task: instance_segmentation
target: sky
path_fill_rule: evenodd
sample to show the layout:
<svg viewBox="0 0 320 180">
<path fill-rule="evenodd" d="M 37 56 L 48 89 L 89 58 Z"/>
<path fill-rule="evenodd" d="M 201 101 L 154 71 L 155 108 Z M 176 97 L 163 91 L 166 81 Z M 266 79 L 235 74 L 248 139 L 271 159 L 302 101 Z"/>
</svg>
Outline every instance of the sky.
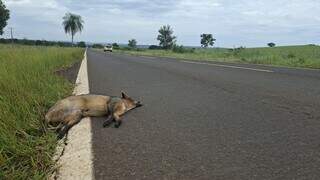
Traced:
<svg viewBox="0 0 320 180">
<path fill-rule="evenodd" d="M 11 16 L 3 37 L 10 37 L 9 27 L 13 27 L 14 37 L 19 38 L 69 41 L 70 37 L 65 34 L 62 25 L 62 17 L 68 12 L 81 15 L 85 23 L 83 31 L 75 36 L 75 41 L 98 42 L 102 43 L 107 42 L 127 43 L 129 39 L 135 38 L 139 44 L 159 44 L 156 39 L 160 26 L 170 24 L 177 38 L 177 43 L 187 46 L 200 46 L 200 33 L 211 33 L 217 39 L 215 45 L 219 47 L 233 47 L 242 46 L 249 47 L 266 46 L 270 41 L 280 45 L 313 44 L 320 44 L 320 0 L 205 0 L 89 0 L 2 0 L 10 11 Z"/>
</svg>

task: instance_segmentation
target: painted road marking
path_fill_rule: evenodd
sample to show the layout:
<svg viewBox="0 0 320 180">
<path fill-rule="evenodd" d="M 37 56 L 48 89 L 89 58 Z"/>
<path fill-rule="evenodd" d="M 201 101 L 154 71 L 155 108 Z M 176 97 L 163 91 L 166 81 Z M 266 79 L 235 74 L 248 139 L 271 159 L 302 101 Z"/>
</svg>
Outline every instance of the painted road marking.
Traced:
<svg viewBox="0 0 320 180">
<path fill-rule="evenodd" d="M 229 68 L 242 69 L 255 71 L 264 72 L 272 73 L 275 71 L 262 69 L 251 68 L 238 66 L 228 65 L 217 64 L 211 63 L 196 62 L 190 61 L 182 61 L 180 62 L 195 64 L 200 64 L 213 66 L 224 67 Z"/>
<path fill-rule="evenodd" d="M 94 179 L 93 172 L 93 161 L 92 146 L 92 142 L 91 121 L 89 117 L 85 117 L 77 125 L 71 128 L 66 139 L 67 145 L 65 145 L 64 150 L 62 155 L 59 159 L 57 163 L 58 168 L 55 174 L 51 179 L 60 180 L 90 180 Z M 87 67 L 87 51 L 86 49 L 78 74 L 76 82 L 76 86 L 73 93 L 76 95 L 85 94 L 89 94 L 89 87 Z"/>
<path fill-rule="evenodd" d="M 142 56 L 140 57 L 151 59 L 156 59 L 156 57 L 148 56 Z"/>
</svg>

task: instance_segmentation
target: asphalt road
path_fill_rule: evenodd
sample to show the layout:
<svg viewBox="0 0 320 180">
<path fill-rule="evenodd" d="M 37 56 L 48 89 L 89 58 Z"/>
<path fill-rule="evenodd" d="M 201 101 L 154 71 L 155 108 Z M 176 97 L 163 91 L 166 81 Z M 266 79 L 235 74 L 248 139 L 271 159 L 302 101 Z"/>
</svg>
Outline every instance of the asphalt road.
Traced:
<svg viewBox="0 0 320 180">
<path fill-rule="evenodd" d="M 123 123 L 119 129 L 113 128 L 102 128 L 103 118 L 93 118 L 93 137 L 94 171 L 96 179 L 184 179 L 246 179 L 320 179 L 320 71 L 271 67 L 254 65 L 190 63 L 179 60 L 161 58 L 143 57 L 97 52 L 88 50 L 88 68 L 90 89 L 90 93 L 110 95 L 120 95 L 121 89 L 133 97 L 142 101 L 144 106 L 125 115 Z"/>
</svg>

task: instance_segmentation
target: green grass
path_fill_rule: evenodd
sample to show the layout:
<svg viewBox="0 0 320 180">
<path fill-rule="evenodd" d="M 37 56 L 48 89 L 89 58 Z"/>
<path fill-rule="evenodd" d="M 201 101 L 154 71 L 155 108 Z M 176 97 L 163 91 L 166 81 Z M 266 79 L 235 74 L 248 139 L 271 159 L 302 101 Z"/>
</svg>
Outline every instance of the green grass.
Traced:
<svg viewBox="0 0 320 180">
<path fill-rule="evenodd" d="M 137 51 L 123 50 L 118 50 L 115 52 L 123 53 L 127 53 L 135 55 L 157 56 L 164 57 L 169 57 L 201 61 L 201 60 L 225 62 L 238 62 L 243 63 L 262 64 L 271 65 L 292 67 L 315 68 L 320 69 L 320 46 L 308 45 L 303 46 L 287 46 L 268 48 L 247 48 L 233 51 L 229 49 L 220 48 L 196 49 L 194 53 L 176 53 L 170 50 L 141 50 Z"/>
<path fill-rule="evenodd" d="M 45 179 L 52 170 L 53 164 L 51 159 L 55 150 L 56 140 L 54 133 L 46 131 L 44 120 L 44 115 L 48 108 L 55 103 L 56 100 L 72 93 L 72 84 L 61 77 L 54 75 L 54 71 L 60 68 L 69 66 L 83 57 L 83 49 L 73 48 L 45 47 L 0 45 L 0 179 Z"/>
</svg>

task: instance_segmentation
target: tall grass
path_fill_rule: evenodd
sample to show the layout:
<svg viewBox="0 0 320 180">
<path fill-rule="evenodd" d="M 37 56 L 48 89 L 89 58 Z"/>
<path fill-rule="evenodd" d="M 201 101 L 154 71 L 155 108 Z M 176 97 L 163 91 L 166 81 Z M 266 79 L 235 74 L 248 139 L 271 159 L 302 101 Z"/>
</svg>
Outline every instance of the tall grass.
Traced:
<svg viewBox="0 0 320 180">
<path fill-rule="evenodd" d="M 55 148 L 56 139 L 53 133 L 47 132 L 44 126 L 44 115 L 47 109 L 58 99 L 71 93 L 72 89 L 72 84 L 60 77 L 54 76 L 54 71 L 60 68 L 69 66 L 78 60 L 81 60 L 83 53 L 83 49 L 71 48 L 45 47 L 0 45 L 0 179 L 42 179 L 46 177 L 51 170 L 52 164 L 51 158 Z"/>
<path fill-rule="evenodd" d="M 180 59 L 201 60 L 213 61 L 228 62 L 237 62 L 257 64 L 264 64 L 281 66 L 296 67 L 312 68 L 316 68 L 320 69 L 320 46 L 310 45 L 303 46 L 288 46 L 268 48 L 242 48 L 233 50 L 224 48 L 219 48 L 197 49 L 193 52 L 180 53 L 176 53 L 170 50 L 148 50 L 132 51 L 118 50 L 117 52 L 123 53 L 127 53 L 135 55 L 144 55 L 165 57 L 182 58 Z"/>
</svg>

